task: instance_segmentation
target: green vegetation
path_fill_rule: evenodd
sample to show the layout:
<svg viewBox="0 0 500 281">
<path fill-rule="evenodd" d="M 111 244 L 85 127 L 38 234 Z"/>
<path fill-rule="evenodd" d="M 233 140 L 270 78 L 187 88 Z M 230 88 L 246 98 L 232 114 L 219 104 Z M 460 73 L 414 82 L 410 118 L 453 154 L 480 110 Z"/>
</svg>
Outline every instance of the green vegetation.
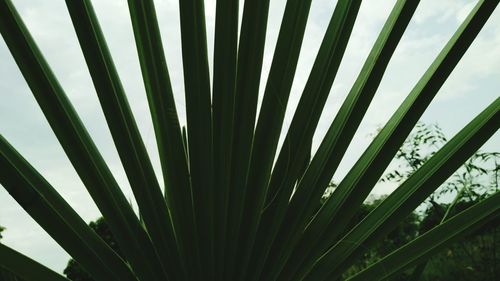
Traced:
<svg viewBox="0 0 500 281">
<path fill-rule="evenodd" d="M 356 273 L 385 256 L 390 251 L 394 250 L 443 222 L 447 218 L 451 217 L 497 192 L 499 187 L 500 154 L 493 152 L 476 152 L 444 183 L 433 193 L 426 200 L 419 209 L 418 213 L 413 213 L 402 222 L 376 246 L 367 251 L 361 259 L 343 275 L 347 277 Z M 500 240 L 497 233 L 500 229 L 500 221 L 496 219 L 483 226 L 469 233 L 458 242 L 453 244 L 429 260 L 420 264 L 414 269 L 404 272 L 392 280 L 496 280 L 500 273 L 500 254 L 497 249 L 500 244 Z M 438 125 L 419 122 L 400 148 L 395 157 L 397 165 L 394 169 L 386 173 L 382 178 L 381 182 L 403 182 L 427 161 L 446 143 L 447 139 Z M 383 198 L 379 198 L 371 202 L 364 204 L 365 208 L 378 205 Z"/>
<path fill-rule="evenodd" d="M 339 0 L 335 9 L 288 131 L 281 132 L 312 0 L 288 0 L 261 105 L 257 105 L 270 0 L 244 1 L 242 24 L 238 31 L 239 0 L 217 0 L 213 80 L 210 80 L 203 0 L 179 0 L 187 123 L 184 134 L 178 117 L 153 1 L 128 0 L 130 15 L 161 162 L 163 185 L 158 182 L 90 0 L 65 1 L 110 131 L 141 214 L 140 219 L 133 210 L 74 108 L 10 0 L 0 0 L 0 32 L 42 111 L 70 161 L 101 212 L 118 246 L 114 248 L 89 227 L 41 174 L 0 134 L 0 183 L 43 229 L 53 237 L 95 280 L 146 281 L 182 280 L 309 281 L 337 280 L 373 248 L 383 256 L 348 280 L 380 280 L 396 276 L 424 262 L 470 232 L 492 221 L 500 213 L 500 193 L 496 191 L 415 238 L 411 237 L 388 248 L 379 248 L 381 242 L 486 142 L 498 129 L 500 98 L 496 100 L 401 182 L 398 188 L 369 212 L 363 210 L 363 203 L 444 83 L 495 9 L 500 0 L 480 0 L 353 167 L 321 204 L 321 199 L 369 106 L 391 58 L 419 2 L 411 0 L 397 1 L 356 80 L 315 154 L 311 156 L 311 142 L 350 36 L 361 2 L 357 0 Z M 68 280 L 63 276 L 0 243 L 0 266 L 29 281 Z M 278 141 L 282 132 L 285 136 L 283 146 L 278 151 Z M 359 224 L 352 223 L 359 214 L 365 216 Z"/>
<path fill-rule="evenodd" d="M 412 213 L 402 222 L 378 244 L 369 251 L 346 272 L 345 276 L 349 276 L 358 272 L 382 257 L 396 249 L 415 238 L 418 234 L 419 218 L 416 214 Z M 70 280 L 77 281 L 94 281 L 91 275 L 86 272 L 73 258 L 68 263 L 64 273 Z M 88 225 L 97 232 L 100 237 L 118 253 L 121 251 L 116 246 L 116 241 L 114 240 L 104 219 L 102 218 L 92 222 Z M 358 223 L 384 199 L 379 198 L 368 203 L 363 204 L 356 215 L 352 220 L 351 227 Z"/>
<path fill-rule="evenodd" d="M 121 257 L 124 258 L 122 253 L 118 246 L 116 241 L 113 236 L 109 227 L 102 217 L 94 222 L 90 222 L 89 226 L 109 247 Z M 68 263 L 67 267 L 65 268 L 64 273 L 68 279 L 76 281 L 90 281 L 94 280 L 91 275 L 87 272 L 82 267 L 79 263 L 72 258 Z"/>
<path fill-rule="evenodd" d="M 468 281 L 479 280 L 492 281 L 497 280 L 500 275 L 500 254 L 498 250 L 500 246 L 500 220 L 498 218 L 469 233 L 461 240 L 447 247 L 438 254 L 427 261 L 424 272 L 418 273 L 418 267 L 411 273 L 417 275 L 421 275 L 421 280 L 447 280 Z M 443 216 L 443 212 L 450 206 L 446 204 L 440 204 L 440 209 L 432 208 L 427 209 L 424 220 L 421 223 L 421 228 L 425 229 L 441 220 L 437 219 Z M 474 202 L 461 201 L 453 208 L 450 215 L 454 215 L 471 206 Z"/>
<path fill-rule="evenodd" d="M 500 154 L 495 152 L 476 152 L 439 188 L 427 198 L 425 209 L 421 215 L 423 219 L 420 223 L 419 232 L 424 233 L 449 218 L 497 192 L 499 187 Z M 500 256 L 496 250 L 500 242 L 496 233 L 500 228 L 498 218 L 466 236 L 459 242 L 452 245 L 439 254 L 428 261 L 422 263 L 412 272 L 410 280 L 496 280 L 500 273 L 500 269 L 497 265 L 500 261 Z M 428 125 L 418 122 L 415 128 L 398 152 L 396 159 L 400 160 L 397 168 L 383 177 L 381 181 L 391 181 L 400 182 L 404 180 L 414 172 L 434 154 L 447 140 L 440 127 L 434 124 Z"/>
<path fill-rule="evenodd" d="M 347 278 L 361 271 L 390 253 L 441 223 L 444 216 L 450 217 L 455 215 L 496 192 L 498 188 L 499 153 L 484 153 L 476 152 L 462 167 L 429 197 L 419 212 L 413 212 L 402 221 L 382 240 L 368 250 L 343 274 L 343 278 Z M 500 231 L 500 222 L 496 219 L 469 234 L 458 242 L 448 247 L 427 262 L 421 264 L 413 270 L 406 270 L 391 280 L 418 280 L 489 280 L 494 281 L 500 274 L 500 254 L 497 247 L 500 243 L 496 233 Z M 407 178 L 436 153 L 447 140 L 440 127 L 434 124 L 429 125 L 419 122 L 402 145 L 395 157 L 397 165 L 395 169 L 386 173 L 382 178 L 381 182 L 402 182 Z M 360 222 L 384 200 L 387 195 L 365 201 L 346 229 L 350 229 Z M 108 245 L 121 255 L 116 243 L 104 219 L 101 218 L 89 225 Z M 69 279 L 76 281 L 90 281 L 95 280 L 72 258 L 64 272 Z M 320 201 L 318 207 L 325 203 L 338 185 L 331 182 Z M 450 202 L 445 201 L 451 193 L 455 193 L 455 198 Z M 466 193 L 460 191 L 469 190 Z"/>
</svg>

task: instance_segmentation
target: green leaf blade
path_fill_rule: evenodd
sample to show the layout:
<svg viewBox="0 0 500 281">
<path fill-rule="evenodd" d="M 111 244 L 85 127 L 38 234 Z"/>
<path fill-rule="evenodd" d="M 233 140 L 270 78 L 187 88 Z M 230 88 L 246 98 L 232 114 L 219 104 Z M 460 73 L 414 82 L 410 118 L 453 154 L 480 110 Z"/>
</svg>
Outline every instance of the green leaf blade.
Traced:
<svg viewBox="0 0 500 281">
<path fill-rule="evenodd" d="M 192 243 L 196 238 L 195 218 L 194 214 L 191 191 L 191 185 L 189 177 L 188 152 L 184 145 L 165 56 L 153 1 L 128 0 L 128 4 L 143 78 L 156 136 L 165 187 L 165 195 L 174 227 L 178 249 L 184 266 L 184 270 L 188 277 L 198 271 L 191 271 L 187 268 L 196 268 L 199 264 L 195 261 L 198 256 L 196 244 Z"/>
<path fill-rule="evenodd" d="M 360 223 L 341 239 L 320 258 L 309 273 L 314 280 L 319 280 L 321 275 L 332 277 L 340 275 L 353 260 L 359 257 L 364 251 L 386 235 L 436 189 L 499 129 L 498 121 L 500 117 L 500 97 L 466 126 L 462 130 L 390 195 L 378 206 Z M 346 241 L 356 241 L 356 243 L 350 243 Z M 331 272 L 326 275 L 325 272 Z"/>
<path fill-rule="evenodd" d="M 204 0 L 179 0 L 183 68 L 185 92 L 189 157 L 193 202 L 198 238 L 197 246 L 199 249 L 200 261 L 198 261 L 200 269 L 199 278 L 204 278 L 208 280 L 214 280 L 214 250 L 213 246 L 214 236 L 213 222 L 214 218 L 213 166 L 212 123 L 210 79 L 208 61 L 206 32 L 205 21 Z"/>
<path fill-rule="evenodd" d="M 312 248 L 309 243 L 306 249 L 311 249 L 311 256 L 319 256 L 333 244 L 344 229 L 349 220 L 357 209 L 362 203 L 384 171 L 399 147 L 437 93 L 439 89 L 470 45 L 500 1 L 480 1 L 472 11 L 435 60 L 401 105 L 339 185 L 332 196 L 324 205 L 309 224 L 302 237 L 303 248 L 310 241 L 319 241 Z"/>
<path fill-rule="evenodd" d="M 171 275 L 177 275 L 181 266 L 169 213 L 158 182 L 135 120 L 131 110 L 125 93 L 98 21 L 90 1 L 66 1 L 67 6 L 92 78 L 105 116 L 115 144 L 143 218 L 164 269 Z"/>
<path fill-rule="evenodd" d="M 2 260 L 2 267 L 10 271 L 20 277 L 26 280 L 53 281 L 67 281 L 70 280 L 57 273 L 49 269 L 35 261 L 27 257 L 0 243 L 0 260 Z"/>
<path fill-rule="evenodd" d="M 250 280 L 257 280 L 262 270 L 284 215 L 296 180 L 300 180 L 300 176 L 308 165 L 313 135 L 332 85 L 349 39 L 359 7 L 360 1 L 341 1 L 333 14 L 316 59 L 298 105 L 288 132 L 272 173 L 267 193 L 266 205 L 262 212 L 262 219 L 259 226 L 256 243 L 260 247 L 255 247 L 252 254 L 251 275 Z"/>
<path fill-rule="evenodd" d="M 301 255 L 307 252 L 309 248 L 299 250 L 294 248 L 299 241 L 302 232 L 318 204 L 323 193 L 331 179 L 360 123 L 381 81 L 384 72 L 394 51 L 406 28 L 419 2 L 415 1 L 398 1 L 395 5 L 372 49 L 359 75 L 347 97 L 336 116 L 319 148 L 299 183 L 287 209 L 278 236 L 283 238 L 274 244 L 271 250 L 274 254 L 269 265 L 277 267 L 273 269 L 275 275 L 285 266 L 289 257 L 295 252 L 298 260 L 293 262 L 284 272 L 286 273 L 281 280 L 289 280 L 290 274 L 299 268 L 296 263 L 300 263 Z"/>
<path fill-rule="evenodd" d="M 238 244 L 243 213 L 247 179 L 250 160 L 257 106 L 259 87 L 260 82 L 269 9 L 269 0 L 257 0 L 253 1 L 245 1 L 239 40 L 235 97 L 233 131 L 231 159 L 231 172 L 229 198 L 227 229 L 227 243 L 225 251 L 226 269 L 226 279 L 232 279 L 236 260 Z"/>
<path fill-rule="evenodd" d="M 260 220 L 261 210 L 265 201 L 269 178 L 285 114 L 286 108 L 296 69 L 311 4 L 311 0 L 291 0 L 287 2 L 266 86 L 253 141 L 248 178 L 246 185 L 247 192 L 245 198 L 245 203 L 242 220 L 244 222 L 240 231 L 239 244 L 239 253 L 242 257 L 239 263 L 239 272 L 234 278 L 241 279 L 246 275 L 248 263 L 254 243 L 258 225 Z"/>
<path fill-rule="evenodd" d="M 215 275 L 216 279 L 221 280 L 224 278 L 225 254 L 227 227 L 227 221 L 229 200 L 231 163 L 233 134 L 233 122 L 235 97 L 238 37 L 238 24 L 239 0 L 218 0 L 216 5 L 215 40 L 214 49 L 213 94 L 212 111 L 214 162 L 214 185 L 213 190 L 215 198 L 214 199 L 214 232 L 215 238 L 214 242 L 215 256 Z"/>
<path fill-rule="evenodd" d="M 158 257 L 146 232 L 139 222 L 135 214 L 78 116 L 76 112 L 38 48 L 11 2 L 7 0 L 2 0 L 0 4 L 0 31 L 11 52 L 51 127 L 78 174 L 101 212 L 109 224 L 120 246 L 137 275 L 150 280 L 162 280 L 165 276 L 159 262 Z"/>
<path fill-rule="evenodd" d="M 482 225 L 496 218 L 500 215 L 500 192 L 489 197 L 451 218 L 442 224 L 434 228 L 406 245 L 395 251 L 376 263 L 351 278 L 347 279 L 351 281 L 360 280 L 383 280 L 401 271 L 410 266 L 415 265 L 431 256 L 458 239 L 465 233 Z"/>
<path fill-rule="evenodd" d="M 117 280 L 124 280 L 133 281 L 137 279 L 125 263 L 83 220 L 42 176 L 0 135 L 0 182 L 12 196 L 44 230 L 76 260 L 96 279 Z"/>
</svg>

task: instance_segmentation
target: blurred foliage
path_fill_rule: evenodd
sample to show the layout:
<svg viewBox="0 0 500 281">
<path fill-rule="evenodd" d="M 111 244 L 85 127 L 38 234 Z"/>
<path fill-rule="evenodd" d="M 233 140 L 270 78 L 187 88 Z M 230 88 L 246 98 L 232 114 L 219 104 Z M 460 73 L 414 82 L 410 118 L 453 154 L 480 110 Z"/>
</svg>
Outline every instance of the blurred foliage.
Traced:
<svg viewBox="0 0 500 281">
<path fill-rule="evenodd" d="M 465 280 L 498 280 L 500 276 L 500 240 L 497 236 L 500 229 L 500 219 L 496 219 L 486 225 L 468 234 L 460 240 L 417 268 L 412 272 L 414 280 Z M 477 151 L 450 178 L 429 197 L 419 223 L 419 234 L 422 234 L 436 226 L 446 219 L 455 215 L 498 191 L 500 152 L 485 152 Z M 396 169 L 386 174 L 380 181 L 403 182 L 407 178 L 430 158 L 447 140 L 442 130 L 438 125 L 419 122 L 402 146 L 395 157 L 399 164 Z M 408 278 L 399 278 L 399 280 L 411 280 Z M 449 198 L 454 198 L 451 203 Z"/>
<path fill-rule="evenodd" d="M 498 189 L 500 176 L 500 153 L 496 152 L 484 152 L 478 151 L 471 156 L 449 179 L 428 198 L 427 203 L 428 207 L 432 205 L 432 201 L 452 197 L 463 189 L 464 196 L 459 199 L 462 201 L 477 201 L 485 198 L 499 190 Z M 425 163 L 429 159 L 445 144 L 447 140 L 441 128 L 436 124 L 427 124 L 422 122 L 418 122 L 415 128 L 402 145 L 395 157 L 396 167 L 384 175 L 380 181 L 385 182 L 401 183 L 405 180 Z"/>
<path fill-rule="evenodd" d="M 404 142 L 396 154 L 395 159 L 398 163 L 398 167 L 382 176 L 381 182 L 385 182 L 387 181 L 401 183 L 417 170 L 438 151 L 440 147 L 446 143 L 447 139 L 441 129 L 437 124 L 426 124 L 422 122 L 418 122 L 413 130 Z"/>
<path fill-rule="evenodd" d="M 361 258 L 357 261 L 344 273 L 343 277 L 345 278 L 354 274 L 362 270 L 371 264 L 379 260 L 386 255 L 404 245 L 418 236 L 420 220 L 418 215 L 416 213 L 412 213 L 402 222 L 395 227 L 384 239 L 368 249 Z M 360 210 L 351 223 L 352 226 L 358 223 L 382 202 L 386 196 L 383 196 L 368 202 L 365 202 Z M 405 280 L 407 274 L 403 273 L 400 276 L 401 280 Z"/>
<path fill-rule="evenodd" d="M 400 224 L 386 237 L 374 247 L 366 251 L 363 258 L 359 260 L 344 274 L 344 278 L 355 274 L 381 258 L 441 223 L 445 214 L 448 219 L 499 190 L 500 153 L 478 151 L 452 176 L 429 197 L 423 205 L 422 211 L 413 213 Z M 498 236 L 500 231 L 500 217 L 472 232 L 428 261 L 420 269 L 408 270 L 391 280 L 430 280 L 457 281 L 488 280 L 495 281 L 500 279 L 500 240 Z M 429 159 L 447 142 L 447 138 L 440 127 L 436 124 L 427 124 L 419 122 L 399 150 L 395 158 L 395 168 L 384 175 L 380 181 L 398 184 L 402 183 L 425 163 Z M 365 203 L 351 224 L 353 226 L 358 223 L 386 197 L 384 196 Z M 337 185 L 331 182 L 322 199 L 322 203 L 332 194 Z"/>
<path fill-rule="evenodd" d="M 96 232 L 104 241 L 107 245 L 111 247 L 118 255 L 124 259 L 124 257 L 115 240 L 105 220 L 101 217 L 95 221 L 89 223 L 90 228 Z M 73 259 L 70 259 L 67 266 L 64 270 L 64 274 L 71 280 L 78 281 L 91 281 L 95 280 Z"/>
<path fill-rule="evenodd" d="M 483 226 L 469 233 L 462 239 L 433 257 L 428 262 L 421 276 L 420 280 L 467 281 L 479 280 L 490 281 L 497 281 L 500 277 L 500 216 L 494 220 Z M 435 225 L 440 223 L 443 214 L 450 204 L 435 204 L 434 207 L 426 209 L 424 218 L 421 223 L 421 231 L 424 232 L 430 229 Z M 458 201 L 454 207 L 450 210 L 450 215 L 452 216 L 464 210 L 474 204 L 476 201 Z"/>
</svg>

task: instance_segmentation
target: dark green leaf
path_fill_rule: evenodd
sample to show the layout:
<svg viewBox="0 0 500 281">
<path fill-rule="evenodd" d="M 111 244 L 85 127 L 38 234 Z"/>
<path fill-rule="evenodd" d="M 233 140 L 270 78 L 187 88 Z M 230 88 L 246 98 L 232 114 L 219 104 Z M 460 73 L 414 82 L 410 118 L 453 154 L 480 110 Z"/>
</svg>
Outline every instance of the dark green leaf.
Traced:
<svg viewBox="0 0 500 281">
<path fill-rule="evenodd" d="M 410 266 L 415 265 L 431 256 L 458 239 L 465 233 L 482 225 L 500 215 L 500 192 L 478 203 L 453 217 L 406 245 L 387 256 L 356 275 L 348 279 L 349 281 L 362 280 L 383 280 L 388 278 Z"/>
<path fill-rule="evenodd" d="M 11 52 L 51 127 L 71 162 L 108 223 L 136 274 L 148 280 L 163 280 L 165 276 L 156 253 L 148 235 L 140 223 L 105 162 L 100 154 L 66 95 L 38 48 L 14 7 L 9 0 L 1 0 L 0 5 L 0 31 Z"/>
<path fill-rule="evenodd" d="M 1 267 L 6 269 L 12 272 L 18 276 L 27 280 L 50 281 L 66 281 L 70 280 L 49 269 L 35 261 L 19 253 L 0 243 L 0 259 L 2 262 Z"/>
<path fill-rule="evenodd" d="M 181 266 L 173 231 L 168 210 L 150 160 L 131 110 L 98 21 L 90 1 L 66 1 L 75 29 L 95 87 L 116 147 L 138 204 L 141 217 L 144 221 L 163 266 L 170 274 L 178 273 Z"/>
<path fill-rule="evenodd" d="M 111 280 L 127 280 L 132 281 L 136 279 L 130 269 L 120 257 L 100 238 L 96 234 L 56 191 L 0 134 L 0 182 L 12 196 L 45 231 L 50 235 L 96 279 Z"/>
<path fill-rule="evenodd" d="M 328 201 L 327 201 L 309 224 L 301 237 L 301 245 L 298 249 L 305 249 L 297 254 L 304 255 L 306 249 L 309 253 L 306 259 L 309 266 L 300 266 L 301 270 L 305 271 L 313 262 L 335 243 L 358 208 L 363 202 L 390 162 L 400 146 L 410 132 L 460 59 L 473 41 L 495 8 L 499 1 L 483 1 L 479 2 L 469 15 L 401 105 L 339 185 Z M 315 241 L 315 245 L 311 245 L 311 241 Z"/>
</svg>

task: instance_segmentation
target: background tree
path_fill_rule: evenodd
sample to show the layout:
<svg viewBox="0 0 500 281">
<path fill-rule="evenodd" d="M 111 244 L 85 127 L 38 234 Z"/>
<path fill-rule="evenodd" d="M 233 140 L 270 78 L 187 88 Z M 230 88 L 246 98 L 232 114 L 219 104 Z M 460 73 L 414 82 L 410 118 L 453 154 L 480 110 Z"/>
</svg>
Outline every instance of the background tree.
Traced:
<svg viewBox="0 0 500 281">
<path fill-rule="evenodd" d="M 427 124 L 423 122 L 418 122 L 413 130 L 404 142 L 398 151 L 394 159 L 398 163 L 396 168 L 384 175 L 381 180 L 383 182 L 389 181 L 399 183 L 405 180 L 425 163 L 429 159 L 446 143 L 447 139 L 438 124 Z"/>
<path fill-rule="evenodd" d="M 95 221 L 89 223 L 90 228 L 96 232 L 119 256 L 125 259 L 121 251 L 118 246 L 116 241 L 112 234 L 110 229 L 104 218 L 101 217 Z M 65 269 L 64 268 L 64 273 L 68 279 L 76 281 L 94 281 L 90 274 L 84 270 L 80 264 L 73 259 L 70 259 Z"/>
<path fill-rule="evenodd" d="M 434 280 L 453 281 L 451 280 L 469 281 L 478 280 L 493 281 L 497 280 L 500 275 L 500 241 L 498 234 L 500 231 L 500 219 L 497 218 L 489 223 L 467 234 L 464 238 L 448 247 L 429 260 L 420 274 L 422 280 Z M 424 218 L 421 223 L 421 232 L 425 232 L 436 225 L 440 223 L 443 214 L 451 205 L 442 203 L 435 207 L 426 209 Z M 450 211 L 450 217 L 466 209 L 475 203 L 474 201 L 465 201 L 459 200 Z"/>
<path fill-rule="evenodd" d="M 482 199 L 498 191 L 500 160 L 500 153 L 496 152 L 484 152 L 478 151 L 471 156 L 457 171 L 428 198 L 427 204 L 432 205 L 432 201 L 437 199 L 446 200 L 446 198 L 453 198 L 453 194 L 462 193 L 463 196 L 459 196 L 459 200 L 464 201 L 464 200 L 475 201 Z M 439 125 L 435 124 L 427 124 L 422 122 L 418 122 L 415 128 L 405 141 L 397 153 L 394 159 L 396 167 L 390 170 L 381 178 L 381 182 L 386 182 L 401 183 L 417 170 L 441 148 L 448 141 Z"/>
<path fill-rule="evenodd" d="M 455 215 L 498 191 L 499 173 L 499 152 L 478 152 L 473 154 L 456 173 L 430 196 L 423 204 L 423 209 L 419 212 L 413 212 L 379 243 L 366 251 L 362 258 L 344 273 L 344 278 L 354 275 L 391 252 L 438 225 L 444 220 Z M 391 279 L 394 280 L 496 280 L 500 274 L 500 241 L 497 237 L 500 227 L 500 219 L 497 219 L 469 233 L 460 241 L 447 248 L 427 262 L 423 263 L 414 270 L 408 270 Z M 419 122 L 400 148 L 394 159 L 396 166 L 384 175 L 380 181 L 384 182 L 401 183 L 414 173 L 446 143 L 447 139 L 439 125 Z M 363 218 L 387 197 L 387 195 L 366 201 L 351 222 L 349 229 L 363 220 Z M 320 206 L 328 199 L 337 187 L 337 183 L 331 182 L 321 198 Z"/>
<path fill-rule="evenodd" d="M 344 279 L 359 272 L 388 254 L 409 242 L 418 236 L 420 220 L 419 216 L 414 211 L 400 223 L 381 241 L 366 251 L 361 258 L 356 261 L 343 275 Z M 374 209 L 387 197 L 386 195 L 368 201 L 363 204 L 362 207 L 351 222 L 352 226 L 360 222 Z M 393 278 L 396 280 L 405 280 L 409 273 L 404 272 Z"/>
<path fill-rule="evenodd" d="M 428 198 L 420 218 L 418 234 L 422 234 L 440 224 L 444 220 L 464 210 L 498 191 L 500 154 L 496 152 L 483 152 L 477 151 L 449 179 Z M 500 266 L 499 240 L 496 234 L 500 231 L 499 220 L 496 220 L 470 233 L 460 241 L 447 248 L 427 262 L 416 268 L 414 272 L 415 280 L 420 276 L 422 280 L 496 280 L 500 274 Z M 447 140 L 441 128 L 436 124 L 426 124 L 420 121 L 413 131 L 405 141 L 395 157 L 397 164 L 396 168 L 386 173 L 380 181 L 400 183 L 405 180 L 429 159 Z"/>
</svg>

